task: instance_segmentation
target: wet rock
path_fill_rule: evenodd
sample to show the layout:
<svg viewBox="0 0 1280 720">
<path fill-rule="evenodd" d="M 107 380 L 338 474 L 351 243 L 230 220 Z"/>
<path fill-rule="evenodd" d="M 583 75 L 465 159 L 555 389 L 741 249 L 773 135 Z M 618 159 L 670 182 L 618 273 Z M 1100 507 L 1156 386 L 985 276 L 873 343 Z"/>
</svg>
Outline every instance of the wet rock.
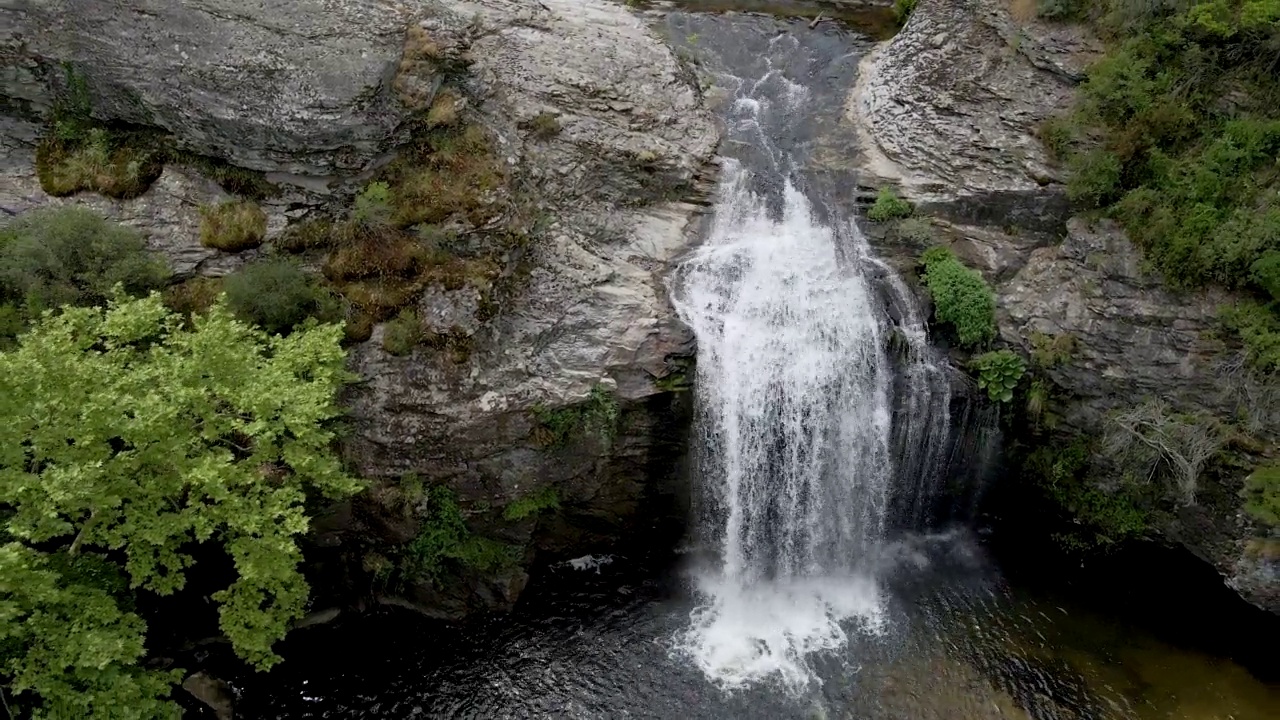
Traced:
<svg viewBox="0 0 1280 720">
<path fill-rule="evenodd" d="M 235 695 L 229 684 L 222 680 L 203 672 L 196 672 L 185 679 L 182 684 L 182 688 L 213 711 L 217 720 L 233 720 L 235 716 L 234 711 Z"/>
</svg>

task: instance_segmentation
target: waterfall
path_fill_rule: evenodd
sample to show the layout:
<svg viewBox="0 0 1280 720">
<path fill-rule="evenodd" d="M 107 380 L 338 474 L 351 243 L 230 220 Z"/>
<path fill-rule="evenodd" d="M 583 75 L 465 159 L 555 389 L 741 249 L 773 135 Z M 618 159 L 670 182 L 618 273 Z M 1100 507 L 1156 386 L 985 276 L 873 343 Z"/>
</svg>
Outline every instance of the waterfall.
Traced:
<svg viewBox="0 0 1280 720">
<path fill-rule="evenodd" d="M 797 185 L 803 182 L 794 157 L 770 136 L 802 113 L 804 89 L 771 69 L 755 83 L 733 78 L 739 94 L 730 108 L 729 137 L 744 160 L 726 159 L 710 228 L 704 243 L 679 265 L 672 279 L 673 302 L 698 339 L 700 533 L 714 556 L 695 576 L 701 602 L 676 647 L 710 678 L 728 689 L 775 677 L 795 690 L 813 681 L 812 655 L 844 646 L 855 632 L 874 632 L 883 620 L 875 569 L 890 513 L 891 489 L 911 498 L 928 494 L 946 464 L 948 386 L 943 362 L 935 361 L 923 320 L 908 291 L 887 267 L 875 260 L 856 225 L 828 206 L 820 213 Z M 907 502 L 907 516 L 924 512 Z"/>
</svg>

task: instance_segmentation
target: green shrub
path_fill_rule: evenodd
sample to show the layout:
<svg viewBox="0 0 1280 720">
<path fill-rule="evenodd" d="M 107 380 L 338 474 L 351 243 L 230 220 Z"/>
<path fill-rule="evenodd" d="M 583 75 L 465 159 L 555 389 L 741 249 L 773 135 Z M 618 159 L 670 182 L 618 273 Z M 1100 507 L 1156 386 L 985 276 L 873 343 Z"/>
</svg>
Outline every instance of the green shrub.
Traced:
<svg viewBox="0 0 1280 720">
<path fill-rule="evenodd" d="M 895 0 L 893 7 L 894 16 L 897 20 L 899 25 L 904 25 L 909 17 L 916 7 L 918 0 Z"/>
<path fill-rule="evenodd" d="M 284 258 L 267 258 L 249 264 L 226 278 L 224 286 L 228 305 L 237 318 L 257 325 L 272 334 L 286 334 L 309 318 L 315 318 L 323 322 L 334 322 L 341 318 L 339 302 L 298 265 Z"/>
<path fill-rule="evenodd" d="M 1037 0 L 1036 7 L 1037 16 L 1044 19 L 1062 21 L 1084 19 L 1091 4 L 1086 0 Z"/>
<path fill-rule="evenodd" d="M 1247 513 L 1259 522 L 1269 526 L 1280 526 L 1280 464 L 1272 464 L 1257 468 L 1247 479 L 1241 494 L 1245 501 L 1244 508 Z"/>
<path fill-rule="evenodd" d="M 305 612 L 309 588 L 299 569 L 301 535 L 307 534 L 312 508 L 350 496 L 360 488 L 336 456 L 333 424 L 342 413 L 336 399 L 346 375 L 336 327 L 317 327 L 287 339 L 267 339 L 217 307 L 198 324 L 177 323 L 154 295 L 140 300 L 116 299 L 108 309 L 70 308 L 35 323 L 15 350 L 0 353 L 0 532 L 0 595 L 3 599 L 4 702 L 12 717 L 89 720 L 179 717 L 168 695 L 186 673 L 148 657 L 147 626 L 155 618 L 162 629 L 211 620 L 196 605 L 171 598 L 195 574 L 222 586 L 215 592 L 202 591 L 232 652 L 262 671 L 280 661 L 272 647 Z M 145 597 L 147 622 L 136 609 Z"/>
<path fill-rule="evenodd" d="M 264 241 L 267 227 L 267 215 L 255 202 L 243 200 L 230 200 L 214 206 L 205 206 L 200 208 L 201 219 L 200 238 L 204 246 L 234 253 L 257 247 Z"/>
<path fill-rule="evenodd" d="M 392 212 L 391 207 L 391 191 L 388 183 L 379 181 L 370 183 L 356 196 L 352 216 L 357 223 L 373 225 L 386 224 L 390 222 Z"/>
<path fill-rule="evenodd" d="M 1244 301 L 1220 309 L 1220 317 L 1225 326 L 1242 339 L 1250 365 L 1257 370 L 1266 373 L 1280 370 L 1280 315 L 1266 306 L 1256 302 Z"/>
<path fill-rule="evenodd" d="M 1023 464 L 1023 468 L 1051 500 L 1067 512 L 1076 528 L 1055 537 L 1069 549 L 1086 550 L 1109 546 L 1125 540 L 1142 537 L 1150 522 L 1133 485 L 1125 484 L 1107 490 L 1092 484 L 1089 479 L 1091 448 L 1086 440 L 1078 438 L 1069 444 L 1041 446 L 1031 453 Z"/>
<path fill-rule="evenodd" d="M 978 374 L 978 386 L 986 391 L 991 400 L 1006 403 L 1012 401 L 1014 391 L 1025 372 L 1026 368 L 1024 361 L 1019 355 L 1008 349 L 1002 349 L 979 355 L 971 361 L 971 366 Z"/>
<path fill-rule="evenodd" d="M 492 571 L 514 562 L 516 549 L 511 546 L 485 538 L 475 537 L 467 527 L 453 490 L 439 485 L 426 489 L 427 517 L 418 534 L 407 546 L 401 559 L 401 571 L 410 578 L 421 578 L 438 585 L 449 570 L 470 569 L 482 572 Z"/>
<path fill-rule="evenodd" d="M 1280 41 L 1280 9 L 1275 1 L 1210 0 L 1187 3 L 1110 0 L 1092 5 L 1074 0 L 1041 0 L 1042 13 L 1054 17 L 1092 15 L 1109 42 L 1106 56 L 1089 68 L 1064 134 L 1042 133 L 1050 150 L 1063 156 L 1070 171 L 1068 192 L 1077 202 L 1102 208 L 1119 220 L 1152 265 L 1174 286 L 1191 288 L 1211 284 L 1255 292 L 1275 301 L 1280 285 L 1280 169 L 1274 160 L 1280 152 L 1280 77 L 1274 71 L 1274 49 Z"/>
<path fill-rule="evenodd" d="M 395 318 L 387 323 L 384 328 L 382 340 L 382 348 L 392 355 L 401 356 L 408 355 L 424 338 L 424 333 L 418 314 L 410 309 L 405 309 Z"/>
<path fill-rule="evenodd" d="M 140 235 L 132 229 L 110 222 L 83 208 L 67 206 L 37 210 L 20 216 L 0 232 L 0 299 L 22 306 L 29 315 L 64 305 L 103 305 L 112 294 L 112 288 L 118 283 L 131 295 L 141 295 L 164 286 L 169 273 L 162 261 L 148 251 Z"/>
<path fill-rule="evenodd" d="M 541 490 L 524 497 L 514 500 L 505 507 L 503 513 L 503 519 L 510 521 L 519 521 L 548 510 L 558 509 L 560 505 L 559 495 L 554 488 L 546 487 Z"/>
<path fill-rule="evenodd" d="M 900 199 L 892 188 L 885 187 L 879 191 L 876 201 L 867 213 L 868 219 L 874 222 L 884 222 L 895 219 L 908 217 L 913 213 L 913 208 L 907 201 Z"/>
<path fill-rule="evenodd" d="M 920 259 L 924 269 L 923 279 L 933 299 L 935 319 L 952 327 L 961 346 L 976 347 L 992 340 L 995 335 L 995 298 L 994 293 L 978 272 L 964 266 L 948 248 L 936 247 L 925 252 Z"/>
</svg>

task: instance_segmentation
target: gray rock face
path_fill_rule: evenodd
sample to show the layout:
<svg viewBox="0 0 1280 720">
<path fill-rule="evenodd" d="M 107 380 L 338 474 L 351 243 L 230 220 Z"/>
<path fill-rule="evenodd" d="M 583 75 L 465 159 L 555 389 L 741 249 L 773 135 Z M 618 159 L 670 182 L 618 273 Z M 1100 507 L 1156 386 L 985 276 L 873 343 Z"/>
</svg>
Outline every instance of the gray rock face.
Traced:
<svg viewBox="0 0 1280 720">
<path fill-rule="evenodd" d="M 895 183 L 918 202 L 942 204 L 936 211 L 977 224 L 1040 226 L 1060 224 L 1065 206 L 1057 170 L 1051 165 L 1036 134 L 1039 123 L 1067 106 L 1085 64 L 1097 53 L 1097 45 L 1080 34 L 1031 22 L 1015 23 L 1001 0 L 960 0 L 953 2 L 921 0 L 900 33 L 864 59 L 858 88 L 850 99 L 848 111 L 862 138 L 865 180 L 870 184 Z"/>
<path fill-rule="evenodd" d="M 860 136 L 862 184 L 872 186 L 893 183 L 930 219 L 929 233 L 904 233 L 887 224 L 872 225 L 868 239 L 896 266 L 908 270 L 928 245 L 946 243 L 969 265 L 982 271 L 996 289 L 999 339 L 1030 355 L 1037 335 L 1072 339 L 1068 359 L 1040 370 L 1057 388 L 1063 432 L 1094 434 L 1106 429 L 1110 413 L 1159 398 L 1180 412 L 1208 414 L 1228 422 L 1248 417 L 1249 433 L 1273 443 L 1280 428 L 1275 402 L 1243 372 L 1240 355 L 1215 336 L 1217 308 L 1232 298 L 1221 292 L 1176 293 L 1143 269 L 1141 254 L 1114 223 L 1071 218 L 1058 174 L 1035 136 L 1041 120 L 1069 106 L 1075 85 L 1098 46 L 1078 28 L 1014 20 L 999 0 L 921 0 L 904 29 L 865 61 L 861 81 L 847 108 Z M 1194 505 L 1172 502 L 1153 517 L 1160 538 L 1184 546 L 1218 569 L 1227 584 L 1257 606 L 1280 613 L 1280 565 L 1272 550 L 1275 531 L 1256 526 L 1242 510 L 1238 493 L 1247 472 L 1225 472 L 1202 483 Z M 1092 478 L 1099 487 L 1115 487 L 1102 457 Z"/>
<path fill-rule="evenodd" d="M 62 77 L 61 63 L 69 63 L 88 81 L 96 117 L 164 128 L 194 150 L 255 170 L 312 175 L 342 174 L 362 170 L 380 153 L 389 149 L 409 109 L 388 87 L 404 51 L 407 26 L 422 13 L 426 3 L 371 0 L 195 0 L 129 0 L 105 3 L 96 0 L 0 2 L 0 100 L 34 114 L 48 111 Z"/>
<path fill-rule="evenodd" d="M 380 334 L 353 352 L 354 367 L 366 380 L 349 398 L 357 430 L 349 445 L 350 456 L 365 476 L 394 479 L 406 473 L 448 484 L 471 511 L 472 528 L 531 552 L 534 546 L 555 552 L 587 548 L 644 519 L 638 510 L 658 494 L 670 495 L 683 448 L 688 409 L 683 399 L 663 393 L 654 381 L 674 371 L 670 359 L 692 354 L 692 335 L 674 315 L 663 279 L 669 264 L 692 243 L 699 206 L 682 198 L 697 198 L 699 177 L 719 138 L 695 85 L 675 57 L 626 7 L 605 1 L 546 0 L 539 4 L 489 0 L 453 8 L 483 28 L 471 43 L 473 90 L 482 100 L 479 110 L 503 140 L 509 162 L 538 185 L 536 195 L 552 222 L 531 251 L 525 289 L 489 327 L 475 320 L 476 300 L 466 291 L 429 290 L 418 308 L 432 330 L 451 328 L 474 339 L 474 352 L 463 364 L 426 345 L 404 358 L 390 357 L 378 345 Z M 594 393 L 606 393 L 619 408 L 616 425 L 587 416 L 566 438 L 548 439 L 537 418 L 540 411 L 578 413 Z M 504 505 L 550 487 L 556 491 L 562 508 L 552 517 L 513 523 L 501 518 Z M 518 575 L 475 580 L 474 595 L 499 606 L 511 603 L 523 582 Z M 420 583 L 407 593 L 416 604 L 459 612 L 465 602 Z M 385 513 L 366 507 L 355 512 L 368 525 L 355 534 L 389 537 Z M 538 116 L 555 118 L 556 132 L 532 133 L 525 129 Z M 430 31 L 447 35 L 448 27 L 436 22 Z"/>
<path fill-rule="evenodd" d="M 1215 334 L 1217 307 L 1232 299 L 1218 291 L 1178 294 L 1167 290 L 1160 277 L 1143 272 L 1139 252 L 1112 221 L 1069 220 L 1068 235 L 1059 246 L 1035 250 L 1017 276 L 998 286 L 1000 309 L 998 323 L 1002 340 L 1031 354 L 1034 333 L 1073 339 L 1069 359 L 1040 370 L 1070 397 L 1062 418 L 1065 430 L 1088 434 L 1106 430 L 1112 421 L 1107 413 L 1158 398 L 1182 413 L 1207 413 L 1227 421 L 1243 419 L 1259 437 L 1273 437 L 1280 424 L 1266 403 L 1257 404 L 1259 390 L 1242 370 L 1242 358 L 1225 351 Z M 1244 475 L 1202 479 L 1196 504 L 1173 503 L 1166 512 L 1153 515 L 1161 533 L 1219 569 L 1228 585 L 1257 606 L 1280 614 L 1280 562 L 1263 552 L 1265 530 L 1254 526 L 1240 508 L 1239 491 Z"/>
</svg>

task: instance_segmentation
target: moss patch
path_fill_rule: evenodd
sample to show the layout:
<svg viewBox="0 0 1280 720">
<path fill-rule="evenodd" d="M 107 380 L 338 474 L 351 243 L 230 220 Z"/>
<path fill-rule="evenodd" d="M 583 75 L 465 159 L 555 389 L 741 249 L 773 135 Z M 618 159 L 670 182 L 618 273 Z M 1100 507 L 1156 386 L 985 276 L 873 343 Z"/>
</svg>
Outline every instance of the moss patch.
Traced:
<svg viewBox="0 0 1280 720">
<path fill-rule="evenodd" d="M 605 386 L 598 385 L 591 390 L 588 399 L 578 404 L 557 408 L 549 408 L 539 405 L 531 410 L 537 423 L 532 436 L 535 443 L 545 447 L 563 446 L 572 440 L 585 434 L 594 434 L 609 443 L 616 435 L 620 411 L 617 400 Z"/>
<path fill-rule="evenodd" d="M 423 133 L 413 141 L 387 169 L 385 178 L 392 188 L 393 221 L 400 226 L 442 222 L 457 214 L 475 226 L 484 225 L 494 213 L 493 194 L 504 185 L 506 178 L 500 159 L 493 152 L 490 139 L 483 129 L 474 124 L 462 127 L 439 128 Z"/>
<path fill-rule="evenodd" d="M 546 511 L 558 509 L 560 505 L 560 498 L 555 488 L 547 487 L 526 496 L 514 500 L 503 509 L 503 518 L 509 521 L 516 522 L 536 515 Z"/>
<path fill-rule="evenodd" d="M 255 202 L 244 200 L 231 200 L 212 206 L 204 206 L 200 208 L 201 221 L 200 236 L 202 245 L 228 252 L 239 252 L 260 246 L 265 238 L 267 226 L 267 215 Z"/>
<path fill-rule="evenodd" d="M 141 133 L 111 132 L 104 128 L 94 128 L 81 138 L 65 139 L 55 136 L 47 137 L 38 144 L 36 155 L 36 173 L 42 187 L 49 195 L 60 197 L 69 196 L 82 191 L 92 191 L 111 198 L 126 199 L 141 196 L 162 173 L 165 157 L 163 149 L 157 149 L 154 137 Z"/>
</svg>

